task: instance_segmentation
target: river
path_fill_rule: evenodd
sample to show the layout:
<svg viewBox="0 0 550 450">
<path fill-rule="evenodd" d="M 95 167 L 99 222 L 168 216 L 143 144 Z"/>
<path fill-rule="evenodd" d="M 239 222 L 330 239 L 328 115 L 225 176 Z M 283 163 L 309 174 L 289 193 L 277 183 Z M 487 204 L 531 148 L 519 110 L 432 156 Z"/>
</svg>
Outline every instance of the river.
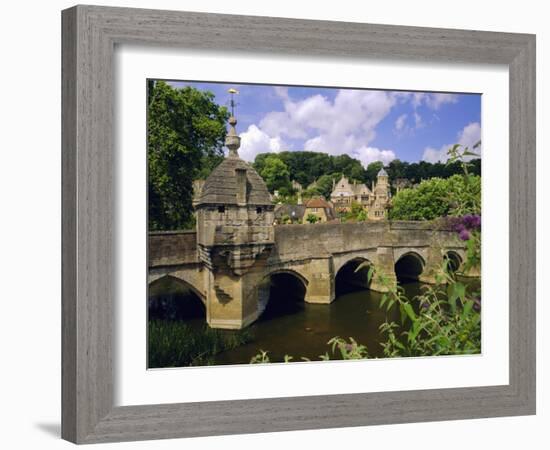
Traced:
<svg viewBox="0 0 550 450">
<path fill-rule="evenodd" d="M 285 355 L 293 356 L 293 361 L 300 361 L 302 357 L 317 360 L 328 351 L 332 360 L 338 357 L 333 355 L 327 343 L 332 337 L 338 336 L 347 339 L 352 336 L 359 344 L 366 345 L 370 357 L 383 357 L 381 342 L 383 338 L 379 331 L 379 326 L 387 319 L 399 322 L 399 313 L 395 307 L 389 313 L 379 307 L 382 294 L 365 289 L 339 293 L 331 304 L 312 304 L 304 302 L 303 295 L 296 286 L 285 282 L 280 289 L 272 289 L 270 296 L 268 306 L 260 318 L 248 328 L 252 340 L 232 350 L 227 350 L 214 356 L 210 363 L 217 364 L 246 364 L 261 350 L 267 351 L 271 361 L 282 361 Z M 206 325 L 202 303 L 200 307 L 195 307 L 182 321 L 193 329 L 199 330 Z M 410 282 L 402 285 L 409 299 L 421 292 L 421 284 L 417 282 Z M 192 301 L 189 297 L 178 294 L 172 299 L 179 305 Z M 201 302 L 196 298 L 195 304 Z"/>
</svg>

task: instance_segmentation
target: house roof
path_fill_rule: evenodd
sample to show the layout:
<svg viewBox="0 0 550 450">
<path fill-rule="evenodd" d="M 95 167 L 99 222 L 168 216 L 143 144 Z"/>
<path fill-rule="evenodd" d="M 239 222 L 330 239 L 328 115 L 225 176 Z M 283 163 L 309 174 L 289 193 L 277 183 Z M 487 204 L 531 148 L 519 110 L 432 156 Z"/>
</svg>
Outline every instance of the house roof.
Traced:
<svg viewBox="0 0 550 450">
<path fill-rule="evenodd" d="M 331 208 L 331 205 L 325 200 L 321 198 L 317 197 L 310 199 L 306 204 L 306 208 Z"/>
<path fill-rule="evenodd" d="M 279 219 L 286 215 L 291 218 L 295 218 L 300 219 L 302 218 L 305 212 L 305 205 L 282 204 L 275 207 L 275 218 Z"/>
</svg>

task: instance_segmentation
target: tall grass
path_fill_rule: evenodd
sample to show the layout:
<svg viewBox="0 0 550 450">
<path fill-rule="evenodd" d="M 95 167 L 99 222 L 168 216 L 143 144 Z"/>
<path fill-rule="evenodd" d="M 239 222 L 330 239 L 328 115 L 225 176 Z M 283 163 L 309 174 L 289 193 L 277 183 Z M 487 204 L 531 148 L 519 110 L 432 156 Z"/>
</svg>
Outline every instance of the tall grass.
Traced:
<svg viewBox="0 0 550 450">
<path fill-rule="evenodd" d="M 223 351 L 236 348 L 252 340 L 252 334 L 248 329 L 235 331 L 212 329 L 206 325 L 201 329 L 195 329 L 180 321 L 160 320 L 150 320 L 148 326 L 148 368 L 155 368 L 210 365 L 214 363 L 214 356 Z"/>
</svg>

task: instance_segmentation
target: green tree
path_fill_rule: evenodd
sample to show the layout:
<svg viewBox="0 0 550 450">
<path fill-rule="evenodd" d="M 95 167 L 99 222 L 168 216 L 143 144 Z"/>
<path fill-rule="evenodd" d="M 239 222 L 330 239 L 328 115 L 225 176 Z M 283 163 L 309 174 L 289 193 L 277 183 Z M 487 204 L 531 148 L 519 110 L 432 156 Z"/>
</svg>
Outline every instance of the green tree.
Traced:
<svg viewBox="0 0 550 450">
<path fill-rule="evenodd" d="M 479 214 L 481 210 L 481 177 L 473 175 L 462 176 L 454 175 L 448 179 L 434 178 L 422 181 L 417 187 L 402 190 L 393 198 L 389 216 L 394 220 L 430 220 L 440 217 L 452 215 Z"/>
<path fill-rule="evenodd" d="M 377 175 L 379 171 L 383 168 L 384 164 L 380 161 L 370 163 L 367 167 L 366 172 L 366 181 L 370 184 L 377 179 Z"/>
<path fill-rule="evenodd" d="M 148 84 L 148 197 L 148 214 L 149 230 L 172 230 L 192 227 L 194 223 L 192 210 L 193 180 L 204 177 L 223 159 L 223 145 L 226 133 L 227 109 L 214 103 L 214 95 L 210 92 L 203 92 L 190 87 L 174 88 L 162 81 L 157 81 Z"/>
<path fill-rule="evenodd" d="M 387 172 L 391 181 L 392 181 L 398 178 L 406 178 L 406 169 L 409 164 L 398 159 L 394 159 L 389 163 Z"/>
<path fill-rule="evenodd" d="M 286 164 L 276 155 L 268 155 L 263 162 L 263 167 L 260 172 L 260 174 L 266 183 L 268 189 L 272 192 L 276 190 L 284 190 L 284 193 L 290 193 L 291 189 L 290 178 L 289 179 L 290 173 Z"/>
<path fill-rule="evenodd" d="M 317 181 L 317 190 L 319 194 L 325 197 L 325 199 L 329 199 L 332 192 L 333 188 L 334 181 L 339 179 L 341 175 L 338 173 L 334 173 L 329 175 L 322 175 Z"/>
</svg>

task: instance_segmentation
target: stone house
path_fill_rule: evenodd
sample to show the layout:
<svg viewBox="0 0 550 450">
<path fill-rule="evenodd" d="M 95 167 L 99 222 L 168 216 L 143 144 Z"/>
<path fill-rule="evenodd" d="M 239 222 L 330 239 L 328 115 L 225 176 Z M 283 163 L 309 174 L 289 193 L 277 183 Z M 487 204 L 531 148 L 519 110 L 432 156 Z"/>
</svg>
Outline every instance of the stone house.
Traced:
<svg viewBox="0 0 550 450">
<path fill-rule="evenodd" d="M 373 195 L 371 196 L 371 200 L 368 206 L 368 218 L 372 220 L 379 220 L 387 218 L 387 212 L 391 197 L 389 179 L 387 172 L 383 168 L 378 172 L 376 184 L 373 187 Z"/>
<path fill-rule="evenodd" d="M 319 222 L 327 222 L 335 219 L 336 217 L 334 210 L 331 204 L 322 198 L 316 197 L 309 200 L 305 205 L 305 210 L 303 220 L 305 222 L 310 214 L 316 216 Z"/>
<path fill-rule="evenodd" d="M 346 176 L 342 176 L 338 182 L 334 183 L 333 190 L 331 194 L 331 200 L 337 211 L 350 211 L 352 203 L 358 203 L 367 208 L 371 199 L 372 193 L 366 185 L 355 181 L 351 182 L 349 180 Z"/>
<path fill-rule="evenodd" d="M 368 218 L 374 220 L 379 220 L 385 218 L 390 199 L 390 186 L 387 172 L 383 168 L 378 172 L 376 183 L 373 183 L 372 190 L 368 188 L 366 184 L 353 182 L 343 175 L 340 180 L 334 184 L 333 190 L 331 194 L 331 200 L 337 212 L 349 212 L 353 203 L 360 204 L 368 213 Z"/>
</svg>

